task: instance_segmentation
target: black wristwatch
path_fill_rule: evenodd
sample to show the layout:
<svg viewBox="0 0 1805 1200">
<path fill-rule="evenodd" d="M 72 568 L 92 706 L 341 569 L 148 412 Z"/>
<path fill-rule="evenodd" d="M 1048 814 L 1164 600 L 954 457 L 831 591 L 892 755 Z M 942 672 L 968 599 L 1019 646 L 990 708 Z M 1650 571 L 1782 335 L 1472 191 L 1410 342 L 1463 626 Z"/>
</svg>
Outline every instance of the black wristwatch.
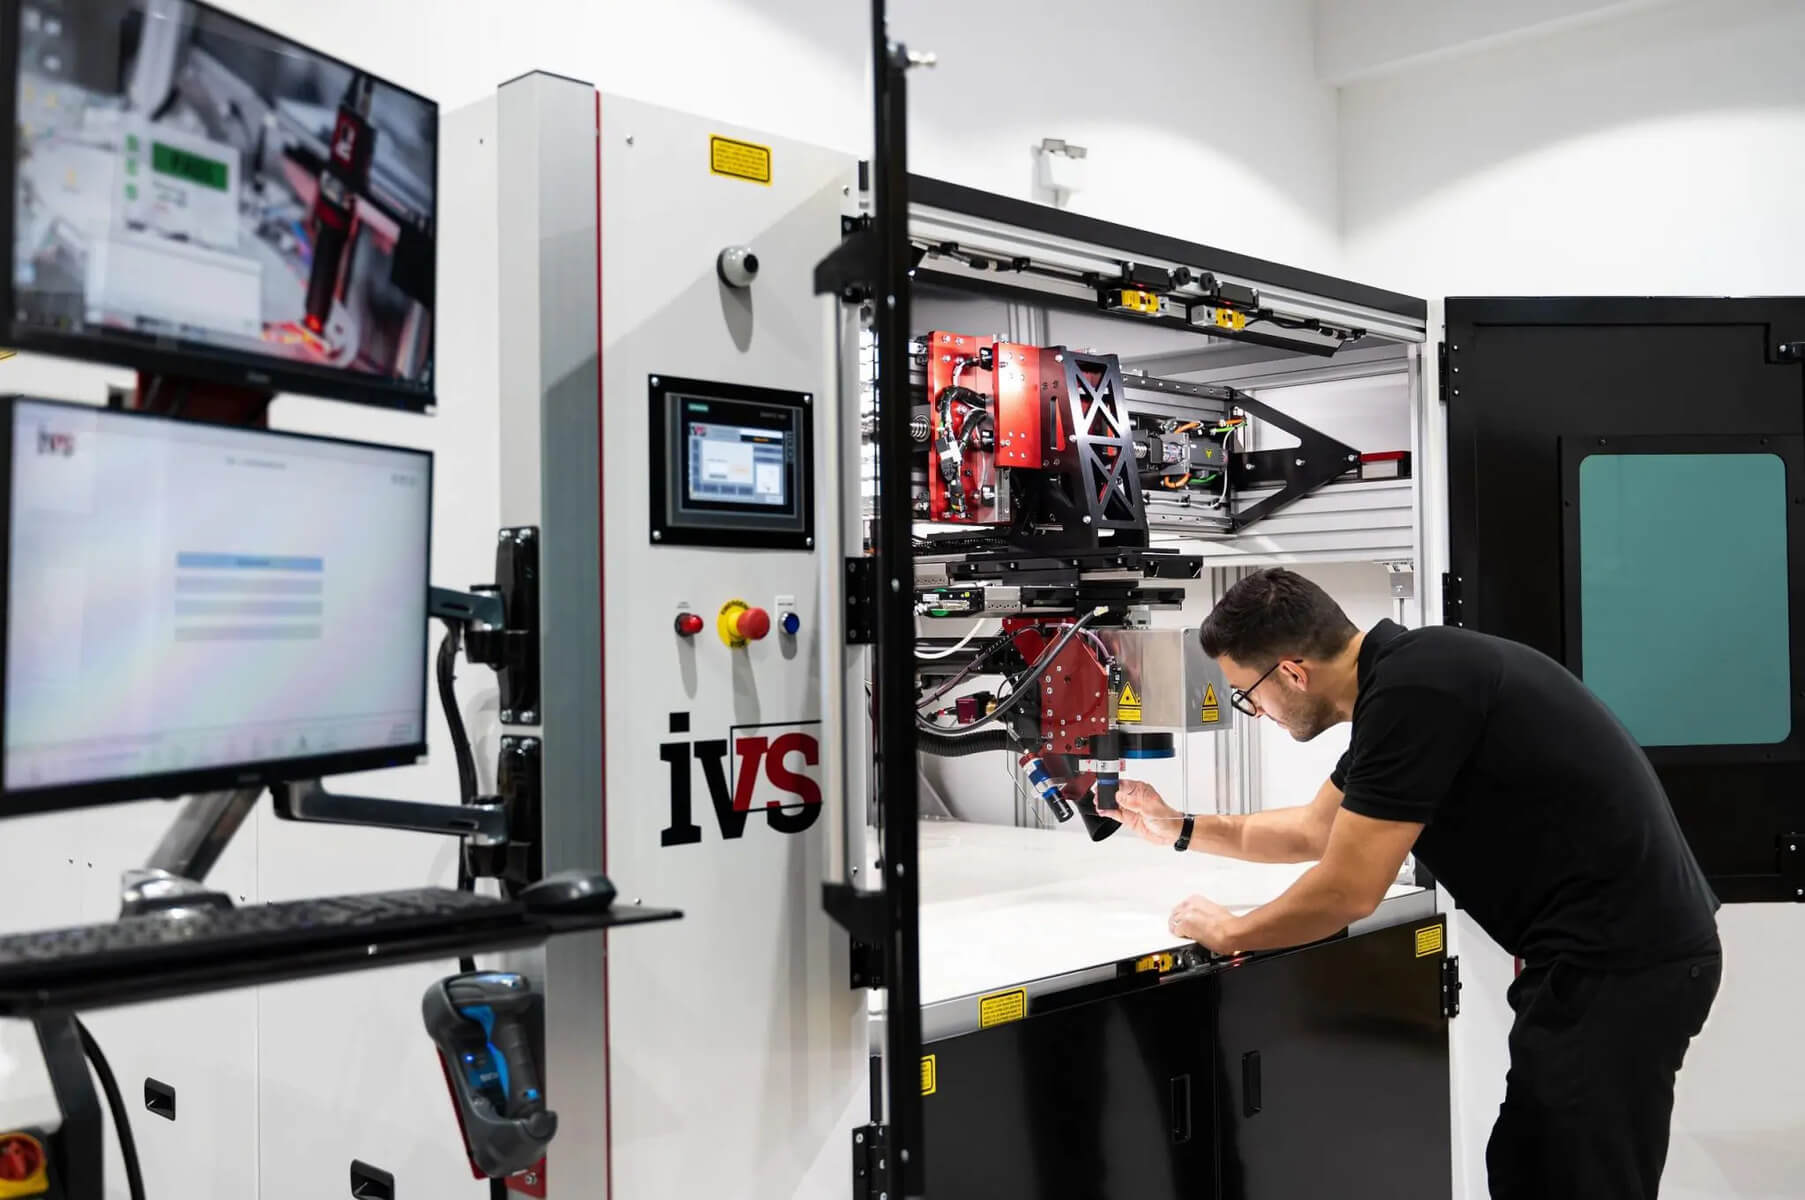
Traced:
<svg viewBox="0 0 1805 1200">
<path fill-rule="evenodd" d="M 1174 849 L 1179 852 L 1183 852 L 1188 849 L 1194 830 L 1195 814 L 1185 814 L 1180 834 L 1174 845 Z"/>
</svg>

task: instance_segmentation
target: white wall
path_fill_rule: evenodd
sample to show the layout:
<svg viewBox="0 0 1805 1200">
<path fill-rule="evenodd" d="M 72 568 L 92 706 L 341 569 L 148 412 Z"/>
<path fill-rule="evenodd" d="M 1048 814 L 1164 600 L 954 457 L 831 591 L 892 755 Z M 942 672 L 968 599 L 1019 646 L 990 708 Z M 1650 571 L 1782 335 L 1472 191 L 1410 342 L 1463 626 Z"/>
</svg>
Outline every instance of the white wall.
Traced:
<svg viewBox="0 0 1805 1200">
<path fill-rule="evenodd" d="M 1805 80 L 1797 56 L 1805 41 L 1805 6 L 1778 0 L 1722 0 L 1709 5 L 1671 5 L 1344 90 L 1341 140 L 1346 268 L 1353 277 L 1419 294 L 1797 294 L 1805 289 L 1805 244 L 1796 215 L 1805 187 Z M 1797 1034 L 1797 997 L 1805 980 L 1805 911 L 1782 906 L 1734 906 L 1719 916 L 1728 958 L 1721 998 L 1681 1077 L 1665 1198 L 1797 1196 L 1805 1182 L 1805 1043 Z M 1483 1146 L 1503 1085 L 1509 962 L 1462 918 L 1457 933 L 1467 986 L 1456 1032 L 1457 1101 L 1469 1197 L 1484 1196 Z"/>
<path fill-rule="evenodd" d="M 1798 232 L 1797 199 L 1805 183 L 1805 78 L 1797 69 L 1797 52 L 1805 40 L 1805 8 L 1788 0 L 1723 0 L 1709 5 L 1668 5 L 1599 25 L 1343 91 L 1341 153 L 1346 270 L 1356 278 L 1420 295 L 1499 294 L 1796 294 L 1805 268 L 1805 237 Z"/>
<path fill-rule="evenodd" d="M 938 68 L 911 73 L 912 170 L 1015 196 L 1033 199 L 1031 147 L 1054 136 L 1089 148 L 1090 182 L 1070 208 L 1239 251 L 1326 266 L 1336 257 L 1335 96 L 1315 78 L 1309 0 L 1226 6 L 1155 0 L 1113 7 L 1102 25 L 1095 5 L 1069 0 L 1027 8 L 1002 0 L 892 0 L 892 35 L 939 56 Z M 504 79 L 536 68 L 569 75 L 618 93 L 862 154 L 871 140 L 868 6 L 848 0 L 678 0 L 652 5 L 616 0 L 328 0 L 302 7 L 265 0 L 237 0 L 236 9 L 285 33 L 316 42 L 455 107 L 483 95 Z M 1226 118 L 1215 118 L 1206 88 L 1221 80 L 1227 63 L 1229 87 L 1249 92 Z"/>
<path fill-rule="evenodd" d="M 1605 20 L 1664 0 L 1517 0 L 1509 5 L 1481 0 L 1316 0 L 1316 61 L 1318 77 L 1338 87 L 1410 68 L 1544 35 L 1550 32 Z"/>
</svg>

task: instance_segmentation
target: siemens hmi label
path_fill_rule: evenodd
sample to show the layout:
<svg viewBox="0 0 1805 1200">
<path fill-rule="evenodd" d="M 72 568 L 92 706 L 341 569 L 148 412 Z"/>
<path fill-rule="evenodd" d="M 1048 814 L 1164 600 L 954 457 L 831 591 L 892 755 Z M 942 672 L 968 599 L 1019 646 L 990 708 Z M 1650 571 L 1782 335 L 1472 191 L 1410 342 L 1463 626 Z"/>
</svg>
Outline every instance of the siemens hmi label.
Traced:
<svg viewBox="0 0 1805 1200">
<path fill-rule="evenodd" d="M 730 139 L 715 135 L 710 140 L 711 173 L 768 185 L 772 182 L 772 154 L 769 147 Z"/>
</svg>

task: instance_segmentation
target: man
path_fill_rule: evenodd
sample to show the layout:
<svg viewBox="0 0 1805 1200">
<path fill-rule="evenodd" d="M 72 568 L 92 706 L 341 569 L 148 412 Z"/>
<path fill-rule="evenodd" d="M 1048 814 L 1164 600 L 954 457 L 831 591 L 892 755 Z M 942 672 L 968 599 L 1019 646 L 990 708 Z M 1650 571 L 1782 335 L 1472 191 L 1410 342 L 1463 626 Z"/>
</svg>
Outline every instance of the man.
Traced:
<svg viewBox="0 0 1805 1200">
<path fill-rule="evenodd" d="M 1301 742 L 1351 720 L 1351 747 L 1310 804 L 1240 816 L 1185 816 L 1143 783 L 1123 783 L 1116 819 L 1149 841 L 1256 861 L 1317 863 L 1277 900 L 1240 917 L 1197 895 L 1172 913 L 1171 930 L 1221 953 L 1286 947 L 1330 936 L 1377 908 L 1412 850 L 1483 930 L 1526 965 L 1508 996 L 1514 1011 L 1507 1092 L 1486 1153 L 1493 1197 L 1655 1198 L 1666 1156 L 1676 1074 L 1715 997 L 1722 969 L 1713 895 L 1682 836 L 1657 777 L 1637 743 L 1599 700 L 1558 663 L 1523 645 L 1457 628 L 1407 630 L 1388 620 L 1361 634 L 1327 593 L 1296 573 L 1276 568 L 1237 582 L 1202 624 L 1202 645 L 1224 673 L 1238 711 L 1269 718 Z"/>
</svg>

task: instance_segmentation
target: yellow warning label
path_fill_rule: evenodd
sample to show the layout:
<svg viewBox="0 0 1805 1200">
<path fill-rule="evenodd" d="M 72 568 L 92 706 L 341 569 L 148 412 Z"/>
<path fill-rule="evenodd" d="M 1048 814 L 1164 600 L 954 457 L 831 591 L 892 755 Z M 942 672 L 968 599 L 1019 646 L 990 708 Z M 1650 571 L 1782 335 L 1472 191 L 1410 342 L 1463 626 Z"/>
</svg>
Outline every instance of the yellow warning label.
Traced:
<svg viewBox="0 0 1805 1200">
<path fill-rule="evenodd" d="M 1437 925 L 1418 929 L 1415 934 L 1416 957 L 1420 958 L 1442 952 L 1444 943 L 1443 925 Z"/>
<path fill-rule="evenodd" d="M 1026 994 L 1024 989 L 1016 989 L 998 993 L 980 997 L 979 1004 L 980 1028 L 987 1028 L 1024 1019 L 1026 1012 Z"/>
<path fill-rule="evenodd" d="M 921 1095 L 928 1096 L 935 1094 L 937 1090 L 937 1077 L 936 1056 L 928 1055 L 921 1058 Z"/>
<path fill-rule="evenodd" d="M 1201 722 L 1207 724 L 1220 723 L 1220 711 L 1219 707 L 1211 706 L 1200 709 L 1200 716 Z"/>
<path fill-rule="evenodd" d="M 769 185 L 772 179 L 772 154 L 769 147 L 730 139 L 715 135 L 710 138 L 711 162 L 711 173 Z"/>
<path fill-rule="evenodd" d="M 1126 683 L 1118 701 L 1117 718 L 1118 722 L 1133 723 L 1141 721 L 1143 708 L 1141 699 L 1131 683 Z"/>
<path fill-rule="evenodd" d="M 1206 690 L 1202 702 L 1203 707 L 1207 708 L 1220 706 L 1213 686 L 1213 682 L 1206 682 Z"/>
<path fill-rule="evenodd" d="M 1155 972 L 1163 974 L 1172 970 L 1176 963 L 1175 956 L 1169 952 L 1162 952 L 1143 957 L 1135 962 L 1134 969 L 1136 973 Z"/>
</svg>

